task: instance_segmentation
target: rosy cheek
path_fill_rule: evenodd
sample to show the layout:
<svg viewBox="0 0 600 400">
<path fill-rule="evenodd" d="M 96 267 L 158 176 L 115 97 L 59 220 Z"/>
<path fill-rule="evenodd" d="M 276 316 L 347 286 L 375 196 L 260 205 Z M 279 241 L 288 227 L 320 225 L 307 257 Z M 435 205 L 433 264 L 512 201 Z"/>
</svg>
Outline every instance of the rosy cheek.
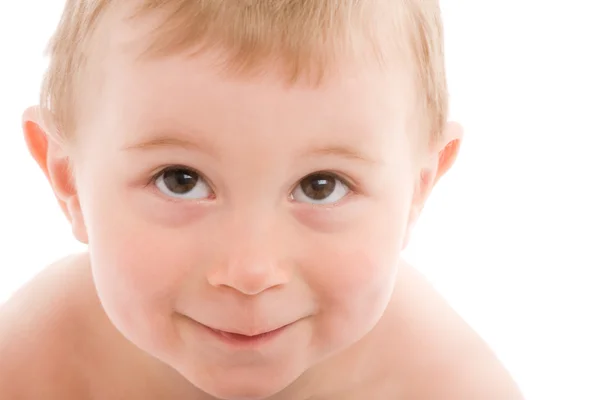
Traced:
<svg viewBox="0 0 600 400">
<path fill-rule="evenodd" d="M 403 230 L 395 224 L 386 223 L 388 219 L 371 214 L 368 218 L 361 219 L 352 228 L 333 234 L 319 235 L 319 239 L 303 250 L 316 254 L 308 264 L 314 275 L 312 279 L 319 280 L 319 284 L 314 287 L 322 287 L 322 295 L 333 301 L 352 302 L 350 294 L 357 300 L 362 299 L 376 299 L 388 290 L 394 279 L 400 256 Z"/>
<path fill-rule="evenodd" d="M 357 296 L 365 292 L 369 292 L 375 287 L 382 284 L 382 280 L 387 274 L 389 268 L 377 254 L 373 254 L 370 250 L 366 249 L 362 251 L 358 249 L 353 251 L 349 251 L 343 256 L 339 256 L 329 263 L 331 270 L 330 272 L 331 286 L 338 295 L 345 296 L 349 293 L 353 293 Z"/>
<path fill-rule="evenodd" d="M 183 228 L 176 231 L 167 229 L 154 217 L 146 215 L 143 207 L 139 207 L 135 210 L 122 203 L 118 211 L 115 207 L 103 210 L 97 210 L 90 222 L 90 250 L 96 258 L 98 263 L 97 273 L 102 275 L 107 282 L 114 282 L 111 286 L 111 290 L 119 291 L 121 296 L 126 296 L 132 299 L 137 298 L 164 296 L 176 285 L 183 268 L 186 251 L 185 239 L 190 236 Z M 171 215 L 167 221 L 171 221 Z"/>
</svg>

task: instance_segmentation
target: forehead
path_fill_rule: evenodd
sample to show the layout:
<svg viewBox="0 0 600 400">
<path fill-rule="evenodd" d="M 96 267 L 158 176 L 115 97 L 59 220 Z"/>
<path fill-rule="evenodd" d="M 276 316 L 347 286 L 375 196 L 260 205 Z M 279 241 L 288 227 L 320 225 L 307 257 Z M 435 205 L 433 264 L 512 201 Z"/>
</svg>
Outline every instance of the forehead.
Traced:
<svg viewBox="0 0 600 400">
<path fill-rule="evenodd" d="M 238 74 L 228 68 L 226 53 L 215 50 L 199 53 L 191 57 L 185 53 L 175 53 L 153 58 L 140 57 L 146 45 L 147 34 L 153 27 L 152 19 L 125 22 L 122 18 L 113 18 L 106 28 L 108 34 L 102 64 L 102 86 L 96 109 L 98 118 L 108 130 L 120 132 L 123 140 L 130 140 L 152 127 L 170 128 L 226 134 L 232 132 L 248 135 L 256 131 L 276 137 L 324 139 L 335 134 L 346 140 L 373 140 L 375 132 L 406 130 L 414 99 L 408 83 L 409 73 L 400 65 L 385 69 L 372 60 L 354 60 L 336 65 L 328 76 L 317 84 L 303 79 L 293 83 L 288 81 L 276 59 L 266 60 L 254 75 Z"/>
</svg>

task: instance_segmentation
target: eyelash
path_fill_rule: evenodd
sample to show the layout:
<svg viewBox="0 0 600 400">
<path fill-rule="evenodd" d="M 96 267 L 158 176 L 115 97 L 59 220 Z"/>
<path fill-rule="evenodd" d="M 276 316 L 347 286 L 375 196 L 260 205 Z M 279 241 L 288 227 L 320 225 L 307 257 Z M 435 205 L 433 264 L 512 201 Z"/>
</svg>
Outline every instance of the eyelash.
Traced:
<svg viewBox="0 0 600 400">
<path fill-rule="evenodd" d="M 303 180 L 309 177 L 316 175 L 324 175 L 329 176 L 335 179 L 340 181 L 344 186 L 346 186 L 349 192 L 347 196 L 350 196 L 357 193 L 359 187 L 352 181 L 346 177 L 342 174 L 337 172 L 324 170 L 318 170 L 320 171 L 315 171 L 303 176 L 302 178 L 297 181 L 292 188 L 292 192 Z M 290 192 L 289 197 L 292 193 Z"/>
<path fill-rule="evenodd" d="M 206 183 L 212 188 L 212 183 L 201 173 L 195 169 L 184 165 L 179 165 L 170 165 L 160 168 L 158 171 L 151 175 L 151 177 L 146 184 L 146 187 L 155 184 L 159 177 L 169 171 L 174 170 L 182 170 L 194 173 L 198 176 L 198 178 Z"/>
<path fill-rule="evenodd" d="M 304 179 L 311 176 L 320 174 L 329 176 L 340 181 L 344 185 L 349 189 L 349 196 L 358 193 L 358 185 L 342 174 L 337 172 L 324 170 L 318 170 L 304 176 L 294 184 L 288 196 L 291 196 L 293 191 L 302 181 Z M 146 186 L 154 185 L 161 175 L 171 170 L 183 170 L 192 172 L 198 176 L 200 180 L 204 181 L 212 190 L 213 186 L 212 184 L 205 176 L 195 169 L 184 165 L 169 165 L 164 167 L 163 167 L 153 174 L 147 183 Z M 181 200 L 171 199 L 173 201 L 179 201 Z"/>
</svg>

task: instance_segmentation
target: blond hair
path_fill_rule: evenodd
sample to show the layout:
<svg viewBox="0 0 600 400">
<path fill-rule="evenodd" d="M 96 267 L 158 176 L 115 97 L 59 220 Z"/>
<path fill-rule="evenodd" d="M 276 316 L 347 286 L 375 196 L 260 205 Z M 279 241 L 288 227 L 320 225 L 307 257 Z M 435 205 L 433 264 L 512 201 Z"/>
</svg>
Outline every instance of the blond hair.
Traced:
<svg viewBox="0 0 600 400">
<path fill-rule="evenodd" d="M 368 47 L 381 63 L 389 54 L 401 49 L 408 58 L 416 94 L 414 111 L 421 130 L 426 130 L 430 140 L 439 136 L 447 118 L 448 98 L 444 62 L 442 25 L 438 0 L 133 0 L 137 7 L 131 18 L 139 18 L 150 15 L 160 16 L 160 22 L 150 36 L 146 54 L 161 55 L 194 49 L 221 48 L 227 50 L 229 65 L 236 68 L 237 72 L 248 72 L 270 59 L 277 58 L 285 63 L 291 81 L 316 71 L 320 77 L 345 55 L 363 57 Z M 40 104 L 49 114 L 58 136 L 63 139 L 71 135 L 76 126 L 75 112 L 81 100 L 75 98 L 79 92 L 76 85 L 88 68 L 89 61 L 93 56 L 91 42 L 108 10 L 115 5 L 125 6 L 126 1 L 104 0 L 67 0 L 60 22 L 48 46 L 49 66 L 43 80 Z"/>
</svg>

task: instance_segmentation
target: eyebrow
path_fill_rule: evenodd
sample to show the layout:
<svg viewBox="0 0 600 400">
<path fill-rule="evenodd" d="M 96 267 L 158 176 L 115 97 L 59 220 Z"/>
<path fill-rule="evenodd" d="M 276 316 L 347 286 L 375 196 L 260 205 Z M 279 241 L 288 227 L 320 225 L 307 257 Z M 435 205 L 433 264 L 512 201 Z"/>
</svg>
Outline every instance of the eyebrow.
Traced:
<svg viewBox="0 0 600 400">
<path fill-rule="evenodd" d="M 323 147 L 318 147 L 312 148 L 302 154 L 303 157 L 326 156 L 335 156 L 353 161 L 359 161 L 363 162 L 367 164 L 377 164 L 376 160 L 368 156 L 362 151 L 356 148 L 348 146 L 342 145 L 330 145 Z"/>
<path fill-rule="evenodd" d="M 212 155 L 217 156 L 219 153 L 213 144 L 206 140 L 198 138 L 194 141 L 182 137 L 178 137 L 165 134 L 161 134 L 150 138 L 141 142 L 124 146 L 123 150 L 128 151 L 147 150 L 163 148 L 176 147 L 203 152 Z M 321 147 L 314 147 L 300 153 L 300 158 L 324 156 L 333 156 L 342 158 L 353 161 L 359 161 L 368 164 L 378 164 L 376 160 L 368 156 L 362 151 L 354 147 L 343 145 L 329 145 Z"/>
<path fill-rule="evenodd" d="M 166 134 L 157 134 L 146 140 L 125 146 L 121 149 L 127 151 L 148 150 L 173 147 L 177 147 L 190 150 L 201 151 L 208 154 L 217 155 L 218 152 L 214 145 L 208 141 L 200 138 L 195 138 L 195 140 L 190 140 L 182 137 L 178 137 Z"/>
</svg>

